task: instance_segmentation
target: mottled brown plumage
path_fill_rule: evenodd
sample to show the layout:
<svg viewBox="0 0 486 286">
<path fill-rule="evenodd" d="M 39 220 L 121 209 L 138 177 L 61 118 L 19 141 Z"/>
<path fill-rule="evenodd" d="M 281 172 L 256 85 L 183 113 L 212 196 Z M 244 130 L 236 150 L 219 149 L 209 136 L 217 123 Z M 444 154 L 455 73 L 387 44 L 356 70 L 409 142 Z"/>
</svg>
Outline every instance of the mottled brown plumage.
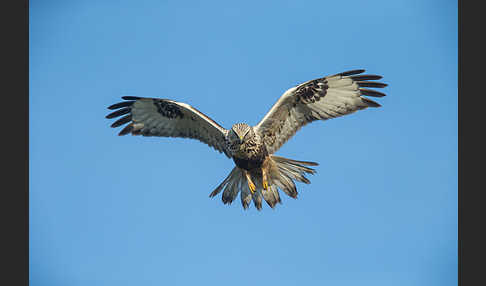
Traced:
<svg viewBox="0 0 486 286">
<path fill-rule="evenodd" d="M 122 117 L 113 123 L 112 128 L 127 124 L 118 135 L 128 134 L 150 136 L 193 138 L 207 144 L 233 160 L 236 166 L 225 179 L 209 196 L 213 197 L 223 190 L 222 201 L 226 204 L 232 203 L 239 192 L 242 205 L 246 210 L 252 200 L 259 211 L 262 206 L 262 197 L 272 208 L 281 201 L 278 188 L 294 199 L 298 194 L 294 180 L 309 184 L 306 174 L 314 174 L 315 170 L 308 166 L 317 166 L 317 163 L 289 159 L 272 155 L 302 127 L 311 122 L 318 120 L 325 120 L 345 115 L 369 107 L 379 107 L 379 104 L 362 96 L 381 97 L 386 94 L 364 87 L 383 88 L 386 84 L 372 81 L 382 78 L 377 75 L 361 75 L 365 70 L 354 70 L 308 81 L 286 91 L 257 125 L 253 127 L 243 123 L 234 124 L 229 131 L 190 105 L 166 99 L 134 97 L 130 96 L 122 97 L 125 101 L 107 107 L 115 111 L 106 116 L 106 118 Z"/>
</svg>

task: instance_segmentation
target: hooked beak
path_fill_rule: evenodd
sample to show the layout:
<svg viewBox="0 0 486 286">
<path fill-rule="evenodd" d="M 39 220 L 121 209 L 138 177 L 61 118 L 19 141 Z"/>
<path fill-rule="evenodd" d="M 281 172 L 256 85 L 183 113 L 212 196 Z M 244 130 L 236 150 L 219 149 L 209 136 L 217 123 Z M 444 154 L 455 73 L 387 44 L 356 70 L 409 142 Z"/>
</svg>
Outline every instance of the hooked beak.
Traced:
<svg viewBox="0 0 486 286">
<path fill-rule="evenodd" d="M 243 138 L 244 137 L 240 136 L 239 135 L 240 143 L 243 143 Z"/>
</svg>

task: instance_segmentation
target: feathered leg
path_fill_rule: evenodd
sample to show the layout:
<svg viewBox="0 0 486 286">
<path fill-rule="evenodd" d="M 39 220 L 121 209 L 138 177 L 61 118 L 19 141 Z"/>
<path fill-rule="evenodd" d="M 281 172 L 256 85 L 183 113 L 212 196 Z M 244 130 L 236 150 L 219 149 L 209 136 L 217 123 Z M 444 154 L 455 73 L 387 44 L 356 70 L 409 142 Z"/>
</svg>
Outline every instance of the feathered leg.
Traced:
<svg viewBox="0 0 486 286">
<path fill-rule="evenodd" d="M 269 186 L 268 181 L 266 168 L 264 167 L 261 168 L 262 174 L 262 185 L 264 190 L 268 190 Z"/>
</svg>

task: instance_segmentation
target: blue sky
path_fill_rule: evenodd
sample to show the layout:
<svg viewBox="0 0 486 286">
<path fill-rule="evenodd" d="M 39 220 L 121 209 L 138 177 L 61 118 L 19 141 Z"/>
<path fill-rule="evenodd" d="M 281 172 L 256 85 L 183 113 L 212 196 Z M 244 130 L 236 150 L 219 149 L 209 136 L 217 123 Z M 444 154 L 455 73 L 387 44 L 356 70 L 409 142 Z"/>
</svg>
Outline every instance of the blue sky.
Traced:
<svg viewBox="0 0 486 286">
<path fill-rule="evenodd" d="M 97 1 L 30 1 L 30 281 L 31 285 L 248 285 L 457 285 L 457 1 Z M 296 201 L 282 194 L 283 203 L 272 210 L 265 203 L 260 213 L 252 206 L 244 212 L 238 199 L 230 206 L 222 204 L 220 196 L 211 199 L 207 196 L 232 170 L 234 162 L 195 140 L 120 136 L 111 128 L 106 107 L 119 101 L 122 95 L 168 98 L 192 104 L 226 128 L 237 122 L 257 123 L 286 89 L 307 80 L 356 68 L 365 68 L 368 73 L 384 75 L 387 96 L 378 100 L 384 107 L 308 125 L 279 150 L 276 155 L 320 163 L 310 185 L 298 183 L 299 197 Z"/>
</svg>

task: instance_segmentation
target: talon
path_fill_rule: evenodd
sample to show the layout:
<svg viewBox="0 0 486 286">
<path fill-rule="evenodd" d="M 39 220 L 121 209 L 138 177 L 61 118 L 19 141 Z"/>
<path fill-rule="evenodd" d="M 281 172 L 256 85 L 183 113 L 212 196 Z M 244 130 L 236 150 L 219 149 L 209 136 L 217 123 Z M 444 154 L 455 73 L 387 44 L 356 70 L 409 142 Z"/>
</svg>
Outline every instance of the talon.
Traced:
<svg viewBox="0 0 486 286">
<path fill-rule="evenodd" d="M 268 186 L 269 188 L 268 183 L 265 179 L 263 182 L 263 188 L 264 190 L 268 190 Z"/>
<path fill-rule="evenodd" d="M 262 182 L 263 188 L 264 190 L 268 190 L 269 186 L 268 184 L 267 173 L 265 169 L 266 168 L 263 168 L 261 169 L 262 173 Z"/>
<path fill-rule="evenodd" d="M 247 179 L 249 189 L 253 195 L 256 190 L 256 187 L 254 183 L 252 182 L 250 173 L 249 172 L 245 170 L 244 173 Z"/>
<path fill-rule="evenodd" d="M 254 191 L 255 193 L 256 187 L 253 183 L 249 181 L 248 184 L 250 190 L 253 195 Z"/>
</svg>

